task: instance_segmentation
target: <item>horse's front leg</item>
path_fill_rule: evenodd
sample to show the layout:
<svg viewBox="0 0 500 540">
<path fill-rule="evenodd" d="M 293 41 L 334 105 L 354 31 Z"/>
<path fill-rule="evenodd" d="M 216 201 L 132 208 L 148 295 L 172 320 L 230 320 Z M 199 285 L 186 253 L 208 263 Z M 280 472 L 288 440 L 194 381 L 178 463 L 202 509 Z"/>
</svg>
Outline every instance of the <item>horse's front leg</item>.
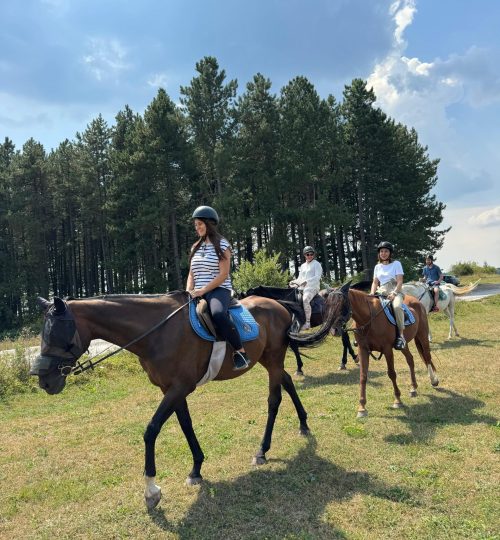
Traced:
<svg viewBox="0 0 500 540">
<path fill-rule="evenodd" d="M 394 394 L 394 401 L 392 407 L 395 408 L 400 408 L 403 406 L 400 398 L 401 394 L 400 390 L 397 384 L 397 375 L 394 366 L 394 356 L 392 348 L 388 348 L 383 352 L 386 358 L 387 368 L 387 373 L 392 382 L 393 386 Z"/>
<path fill-rule="evenodd" d="M 359 405 L 357 414 L 357 418 L 366 417 L 368 413 L 366 409 L 366 386 L 368 377 L 369 359 L 369 351 L 360 345 L 358 348 L 358 354 L 360 369 L 360 394 Z"/>
<path fill-rule="evenodd" d="M 270 449 L 273 429 L 275 421 L 282 398 L 281 386 L 282 380 L 282 373 L 283 368 L 278 372 L 278 366 L 274 366 L 268 370 L 269 374 L 269 385 L 268 408 L 268 416 L 264 436 L 259 450 L 255 456 L 252 462 L 253 465 L 264 465 L 267 461 L 265 454 Z"/>
<path fill-rule="evenodd" d="M 198 441 L 194 431 L 186 399 L 185 398 L 175 410 L 179 423 L 189 445 L 193 458 L 193 468 L 186 480 L 186 485 L 196 485 L 202 482 L 201 467 L 204 460 L 204 455 Z"/>
<path fill-rule="evenodd" d="M 155 508 L 161 499 L 161 488 L 155 482 L 156 473 L 155 454 L 155 443 L 163 425 L 177 408 L 179 401 L 185 400 L 185 394 L 173 391 L 169 391 L 163 398 L 159 406 L 148 425 L 144 434 L 145 452 L 145 500 L 148 510 Z"/>
</svg>

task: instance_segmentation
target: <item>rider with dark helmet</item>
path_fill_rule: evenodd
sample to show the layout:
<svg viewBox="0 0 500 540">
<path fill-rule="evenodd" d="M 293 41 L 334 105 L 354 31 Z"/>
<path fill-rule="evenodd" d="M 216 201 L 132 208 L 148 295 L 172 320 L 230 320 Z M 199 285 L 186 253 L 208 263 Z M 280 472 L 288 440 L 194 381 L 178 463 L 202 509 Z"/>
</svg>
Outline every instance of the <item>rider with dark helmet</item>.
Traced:
<svg viewBox="0 0 500 540">
<path fill-rule="evenodd" d="M 214 324 L 219 333 L 234 349 L 233 361 L 235 370 L 246 369 L 250 363 L 238 333 L 228 314 L 228 310 L 232 294 L 232 284 L 230 274 L 231 247 L 229 243 L 218 231 L 219 216 L 213 208 L 208 206 L 200 206 L 193 211 L 194 226 L 199 238 L 192 246 L 189 260 L 190 268 L 186 288 L 193 298 L 203 297 L 207 300 Z"/>
<path fill-rule="evenodd" d="M 404 296 L 401 292 L 404 272 L 400 262 L 392 259 L 394 248 L 390 242 L 382 241 L 377 247 L 378 257 L 379 263 L 375 266 L 373 280 L 371 290 L 372 295 L 376 293 L 386 297 L 391 301 L 394 311 L 398 332 L 394 348 L 400 350 L 406 348 L 406 342 L 404 336 L 404 313 L 402 307 Z"/>
<path fill-rule="evenodd" d="M 312 309 L 311 306 L 311 301 L 318 293 L 320 289 L 320 282 L 322 275 L 322 266 L 315 258 L 315 249 L 311 246 L 306 246 L 303 251 L 305 261 L 300 268 L 298 277 L 289 283 L 290 286 L 295 286 L 303 290 L 303 305 L 306 318 L 306 321 L 300 330 L 305 330 L 310 328 L 310 322 Z"/>
<path fill-rule="evenodd" d="M 421 281 L 426 282 L 430 289 L 433 289 L 434 297 L 434 306 L 432 311 L 439 311 L 438 303 L 439 299 L 439 285 L 443 279 L 443 275 L 439 266 L 434 264 L 434 258 L 432 254 L 428 254 L 425 261 L 427 265 L 423 268 Z"/>
</svg>

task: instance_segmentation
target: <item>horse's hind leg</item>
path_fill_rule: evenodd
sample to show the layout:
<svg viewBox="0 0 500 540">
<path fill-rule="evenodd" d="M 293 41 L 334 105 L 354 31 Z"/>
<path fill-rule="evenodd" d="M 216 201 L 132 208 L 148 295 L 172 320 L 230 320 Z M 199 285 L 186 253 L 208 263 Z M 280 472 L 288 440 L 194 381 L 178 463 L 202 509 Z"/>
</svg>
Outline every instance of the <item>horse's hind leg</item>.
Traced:
<svg viewBox="0 0 500 540">
<path fill-rule="evenodd" d="M 415 343 L 418 351 L 427 368 L 429 376 L 432 386 L 436 387 L 439 383 L 439 380 L 435 373 L 435 366 L 433 365 L 432 358 L 430 352 L 430 348 L 429 343 L 427 339 L 426 329 L 421 330 L 419 326 L 417 334 L 415 337 Z"/>
<path fill-rule="evenodd" d="M 410 393 L 410 397 L 417 397 L 417 389 L 418 385 L 416 380 L 414 364 L 414 360 L 413 356 L 409 350 L 408 346 L 401 351 L 405 357 L 410 371 L 411 384 Z"/>
<path fill-rule="evenodd" d="M 299 433 L 302 435 L 307 435 L 311 432 L 307 424 L 307 414 L 303 406 L 297 393 L 291 377 L 286 371 L 283 371 L 282 381 L 282 385 L 285 390 L 289 395 L 296 409 L 299 419 L 300 424 L 300 428 Z"/>
<path fill-rule="evenodd" d="M 452 330 L 454 330 L 456 336 L 459 337 L 459 334 L 454 322 L 454 316 L 455 298 L 453 297 L 454 298 L 450 298 L 450 302 L 448 306 L 445 311 L 448 315 L 450 319 L 450 324 L 448 340 L 452 338 Z"/>
<path fill-rule="evenodd" d="M 394 401 L 392 407 L 395 408 L 402 408 L 402 403 L 400 397 L 401 397 L 401 393 L 399 388 L 397 384 L 397 375 L 394 366 L 394 356 L 392 348 L 388 348 L 383 352 L 386 358 L 387 368 L 387 373 L 392 382 L 393 386 L 394 394 Z"/>
<path fill-rule="evenodd" d="M 282 397 L 281 387 L 282 381 L 281 371 L 283 370 L 282 365 L 279 373 L 276 365 L 271 368 L 268 368 L 269 378 L 268 414 L 264 436 L 259 450 L 255 456 L 252 462 L 255 465 L 264 465 L 267 461 L 265 454 L 270 449 L 271 445 L 272 434 L 276 417 L 278 412 Z"/>
</svg>

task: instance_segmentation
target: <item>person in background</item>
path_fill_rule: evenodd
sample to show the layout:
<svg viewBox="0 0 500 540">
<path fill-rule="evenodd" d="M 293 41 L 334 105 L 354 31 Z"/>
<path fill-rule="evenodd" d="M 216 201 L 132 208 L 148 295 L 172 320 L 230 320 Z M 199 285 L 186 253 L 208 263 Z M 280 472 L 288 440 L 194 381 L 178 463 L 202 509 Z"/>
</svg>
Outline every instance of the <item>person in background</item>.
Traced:
<svg viewBox="0 0 500 540">
<path fill-rule="evenodd" d="M 401 263 L 396 260 L 392 260 L 392 256 L 394 249 L 392 243 L 385 241 L 381 241 L 377 247 L 379 263 L 375 267 L 371 290 L 372 295 L 376 293 L 386 297 L 391 301 L 394 311 L 398 333 L 394 346 L 395 349 L 400 350 L 406 348 L 406 341 L 404 337 L 404 313 L 402 307 L 404 296 L 401 292 L 404 272 Z"/>
<path fill-rule="evenodd" d="M 443 279 L 443 275 L 439 266 L 434 264 L 434 260 L 432 254 L 428 254 L 425 261 L 426 265 L 423 269 L 422 274 L 421 281 L 423 281 L 433 290 L 434 294 L 434 305 L 432 311 L 436 312 L 439 311 L 438 303 L 439 299 L 439 286 Z"/>
<path fill-rule="evenodd" d="M 290 287 L 294 286 L 300 288 L 303 292 L 303 305 L 306 321 L 300 330 L 306 330 L 310 328 L 310 322 L 312 309 L 311 302 L 314 297 L 320 291 L 320 281 L 323 273 L 321 264 L 315 258 L 315 249 L 311 246 L 306 246 L 303 251 L 305 261 L 301 266 L 299 270 L 299 274 L 297 278 L 289 282 Z"/>
<path fill-rule="evenodd" d="M 219 216 L 215 210 L 208 206 L 199 206 L 192 215 L 196 232 L 199 238 L 192 246 L 189 261 L 190 268 L 186 288 L 193 298 L 204 297 L 207 301 L 214 324 L 218 332 L 234 349 L 233 362 L 235 370 L 241 370 L 249 367 L 250 361 L 242 344 L 239 334 L 229 316 L 228 310 L 232 295 L 232 284 L 230 274 L 231 249 L 229 243 L 218 231 Z"/>
</svg>

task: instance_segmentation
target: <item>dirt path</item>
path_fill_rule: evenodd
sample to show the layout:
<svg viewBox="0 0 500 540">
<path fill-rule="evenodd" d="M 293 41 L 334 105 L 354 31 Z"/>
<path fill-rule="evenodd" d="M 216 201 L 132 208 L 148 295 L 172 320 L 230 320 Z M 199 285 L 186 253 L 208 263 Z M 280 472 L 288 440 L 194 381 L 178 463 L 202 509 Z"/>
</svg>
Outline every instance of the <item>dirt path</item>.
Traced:
<svg viewBox="0 0 500 540">
<path fill-rule="evenodd" d="M 500 294 L 500 284 L 479 284 L 476 289 L 466 295 L 462 296 L 457 295 L 455 299 L 462 301 L 470 301 L 479 300 L 493 295 Z"/>
</svg>

